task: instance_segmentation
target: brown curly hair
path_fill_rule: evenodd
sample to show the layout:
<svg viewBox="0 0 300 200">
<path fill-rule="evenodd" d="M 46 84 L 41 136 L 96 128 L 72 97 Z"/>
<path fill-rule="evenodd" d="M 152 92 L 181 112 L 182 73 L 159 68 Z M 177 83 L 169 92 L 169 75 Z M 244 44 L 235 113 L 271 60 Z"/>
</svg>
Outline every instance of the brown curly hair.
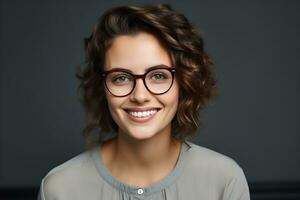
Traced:
<svg viewBox="0 0 300 200">
<path fill-rule="evenodd" d="M 142 32 L 152 33 L 168 51 L 173 65 L 176 67 L 176 75 L 179 85 L 179 102 L 176 115 L 172 120 L 172 136 L 183 141 L 186 139 L 193 139 L 198 127 L 200 127 L 200 117 L 199 112 L 205 108 L 212 97 L 217 95 L 215 74 L 213 70 L 214 63 L 209 55 L 204 50 L 203 39 L 201 35 L 188 20 L 184 15 L 176 11 L 168 4 L 159 4 L 157 5 L 138 5 L 120 6 L 109 9 L 100 17 L 94 26 L 91 35 L 84 39 L 86 56 L 85 59 L 84 69 L 77 67 L 76 77 L 80 80 L 80 84 L 78 88 L 80 100 L 86 111 L 86 126 L 82 129 L 82 134 L 85 139 L 88 148 L 100 143 L 114 134 L 118 132 L 118 127 L 112 118 L 108 108 L 103 81 L 99 74 L 103 69 L 105 61 L 105 54 L 115 38 L 121 35 L 132 35 Z"/>
</svg>

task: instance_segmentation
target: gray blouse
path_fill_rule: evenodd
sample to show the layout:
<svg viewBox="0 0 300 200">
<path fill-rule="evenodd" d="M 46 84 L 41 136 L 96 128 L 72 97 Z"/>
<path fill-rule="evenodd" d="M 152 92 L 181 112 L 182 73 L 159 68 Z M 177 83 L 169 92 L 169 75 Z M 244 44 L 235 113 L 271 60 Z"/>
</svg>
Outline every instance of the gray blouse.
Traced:
<svg viewBox="0 0 300 200">
<path fill-rule="evenodd" d="M 38 200 L 202 200 L 250 200 L 250 196 L 249 189 L 245 175 L 241 167 L 231 158 L 217 152 L 185 140 L 181 147 L 179 157 L 173 170 L 164 178 L 148 187 L 140 187 L 125 184 L 115 178 L 105 166 L 99 153 L 101 149 L 99 145 L 74 157 L 49 171 L 43 179 L 42 179 L 38 196 Z"/>
</svg>

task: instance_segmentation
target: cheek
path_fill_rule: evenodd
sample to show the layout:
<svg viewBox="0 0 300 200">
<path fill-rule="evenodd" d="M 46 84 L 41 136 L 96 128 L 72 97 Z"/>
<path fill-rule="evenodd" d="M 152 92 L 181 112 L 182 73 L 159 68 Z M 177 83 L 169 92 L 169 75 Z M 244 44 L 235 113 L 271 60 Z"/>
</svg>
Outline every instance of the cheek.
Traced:
<svg viewBox="0 0 300 200">
<path fill-rule="evenodd" d="M 111 116 L 114 122 L 119 125 L 119 116 L 118 112 L 119 104 L 117 100 L 115 98 L 108 95 L 107 98 L 108 109 Z"/>
<path fill-rule="evenodd" d="M 117 106 L 117 102 L 115 98 L 107 91 L 105 89 L 105 94 L 108 105 L 109 110 L 112 114 L 114 111 L 114 110 Z"/>
<path fill-rule="evenodd" d="M 106 97 L 109 110 L 112 116 L 115 118 L 116 115 L 117 117 L 120 108 L 121 108 L 122 103 L 123 105 L 124 100 L 123 98 L 117 97 L 112 96 L 109 92 L 106 92 Z"/>
<path fill-rule="evenodd" d="M 170 94 L 173 101 L 178 102 L 179 96 L 179 86 L 177 81 L 175 78 L 173 85 L 171 89 L 171 93 Z"/>
<path fill-rule="evenodd" d="M 175 110 L 177 110 L 177 107 L 179 99 L 179 89 L 178 84 L 175 80 L 172 87 L 168 92 L 167 92 L 163 98 L 161 98 L 161 99 L 166 106 L 170 107 Z"/>
</svg>

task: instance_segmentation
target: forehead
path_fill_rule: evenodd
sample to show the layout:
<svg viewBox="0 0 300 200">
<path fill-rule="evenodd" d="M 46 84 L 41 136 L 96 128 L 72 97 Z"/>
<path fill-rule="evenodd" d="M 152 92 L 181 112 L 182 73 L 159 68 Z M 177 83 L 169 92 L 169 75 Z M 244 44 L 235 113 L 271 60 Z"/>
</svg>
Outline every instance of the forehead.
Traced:
<svg viewBox="0 0 300 200">
<path fill-rule="evenodd" d="M 119 36 L 115 38 L 111 46 L 107 51 L 105 55 L 105 70 L 110 70 L 116 68 L 124 68 L 134 72 L 143 72 L 150 67 L 158 65 L 162 65 L 170 66 L 171 62 L 168 51 L 163 47 L 157 38 L 153 35 L 145 32 L 141 32 L 136 35 L 125 35 Z"/>
</svg>

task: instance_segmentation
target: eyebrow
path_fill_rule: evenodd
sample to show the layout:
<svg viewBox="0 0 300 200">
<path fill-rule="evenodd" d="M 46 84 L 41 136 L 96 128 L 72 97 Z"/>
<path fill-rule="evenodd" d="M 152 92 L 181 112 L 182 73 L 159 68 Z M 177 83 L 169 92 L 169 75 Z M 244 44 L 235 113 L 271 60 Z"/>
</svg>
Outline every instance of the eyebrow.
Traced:
<svg viewBox="0 0 300 200">
<path fill-rule="evenodd" d="M 169 68 L 172 66 L 168 66 L 164 64 L 161 64 L 157 65 L 146 68 L 145 72 L 150 71 L 150 70 L 162 67 L 166 67 Z M 118 70 L 127 71 L 131 73 L 132 73 L 134 72 L 129 69 L 120 67 L 114 67 L 109 70 L 107 70 L 105 71 Z"/>
</svg>

